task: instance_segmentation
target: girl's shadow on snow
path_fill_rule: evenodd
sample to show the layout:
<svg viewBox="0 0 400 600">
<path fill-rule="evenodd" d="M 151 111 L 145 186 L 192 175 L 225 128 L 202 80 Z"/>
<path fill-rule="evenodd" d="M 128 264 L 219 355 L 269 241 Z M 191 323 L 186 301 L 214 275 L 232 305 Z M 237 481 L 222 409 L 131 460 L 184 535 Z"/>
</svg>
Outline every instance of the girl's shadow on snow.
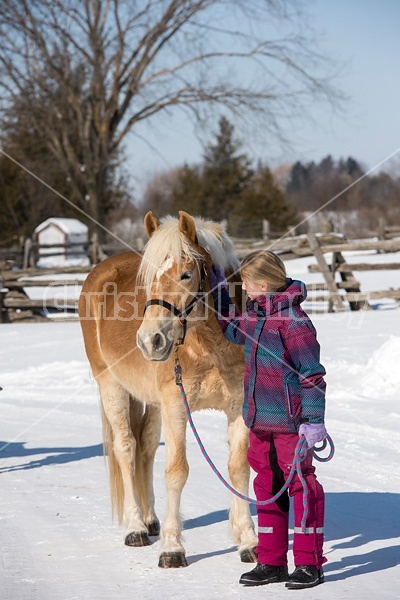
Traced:
<svg viewBox="0 0 400 600">
<path fill-rule="evenodd" d="M 371 493 L 346 492 L 326 494 L 326 511 L 325 534 L 326 543 L 330 541 L 331 549 L 328 555 L 329 562 L 323 568 L 329 580 L 336 581 L 359 575 L 387 569 L 400 564 L 400 545 L 388 545 L 383 542 L 400 538 L 400 520 L 398 516 L 398 508 L 400 504 L 400 494 L 388 493 Z M 44 456 L 19 465 L 0 467 L 0 472 L 18 471 L 39 468 L 46 465 L 68 463 L 103 455 L 102 444 L 83 447 L 25 448 L 24 443 L 17 442 L 7 443 L 0 441 L 0 458 L 21 457 L 40 455 Z M 218 510 L 185 521 L 184 529 L 189 530 L 228 520 L 228 510 Z M 375 548 L 365 553 L 359 553 L 355 550 L 372 542 L 380 542 L 381 548 Z M 196 562 L 204 557 L 231 552 L 235 549 L 231 548 L 191 558 L 190 562 Z M 346 555 L 335 562 L 335 550 L 346 550 Z M 255 507 L 251 505 L 252 516 L 256 514 Z M 328 574 L 339 569 L 339 573 Z"/>
<path fill-rule="evenodd" d="M 400 520 L 398 516 L 398 509 L 400 501 L 400 495 L 392 493 L 370 493 L 347 492 L 326 494 L 326 509 L 325 538 L 327 542 L 332 541 L 331 550 L 327 556 L 329 561 L 324 567 L 324 571 L 331 582 L 346 579 L 350 577 L 387 569 L 400 564 L 400 545 L 386 545 L 383 540 L 393 540 L 400 538 Z M 375 548 L 365 553 L 359 553 L 354 551 L 371 542 L 381 542 L 382 548 Z M 337 561 L 333 558 L 336 549 L 347 549 L 346 556 Z M 342 572 L 329 575 L 329 571 L 336 571 L 340 569 Z M 335 544 L 334 540 L 346 540 Z"/>
<path fill-rule="evenodd" d="M 346 492 L 326 494 L 326 507 L 325 540 L 331 548 L 327 557 L 329 561 L 324 567 L 325 576 L 331 581 L 337 581 L 364 574 L 387 569 L 400 564 L 400 545 L 394 545 L 388 546 L 384 541 L 400 538 L 400 519 L 398 519 L 398 508 L 400 504 L 400 495 L 392 493 L 370 493 Z M 184 530 L 188 530 L 203 527 L 228 520 L 228 510 L 219 510 L 184 521 Z M 213 555 L 235 552 L 235 547 L 226 550 L 218 551 L 190 558 L 189 562 L 195 562 Z M 381 548 L 375 548 L 365 553 L 359 553 L 355 550 L 372 542 L 380 542 Z M 346 550 L 346 555 L 339 560 L 335 560 L 335 550 Z M 251 504 L 251 514 L 256 515 L 255 507 Z M 340 573 L 329 573 L 340 569 Z M 336 542 L 333 540 L 346 540 Z"/>
</svg>

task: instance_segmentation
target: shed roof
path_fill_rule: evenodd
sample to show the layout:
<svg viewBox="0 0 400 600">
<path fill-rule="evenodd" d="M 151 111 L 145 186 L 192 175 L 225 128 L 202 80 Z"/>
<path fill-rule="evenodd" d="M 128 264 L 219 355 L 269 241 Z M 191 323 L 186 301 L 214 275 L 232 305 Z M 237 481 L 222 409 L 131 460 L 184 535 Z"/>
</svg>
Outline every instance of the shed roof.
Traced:
<svg viewBox="0 0 400 600">
<path fill-rule="evenodd" d="M 35 233 L 38 233 L 52 224 L 59 227 L 64 233 L 69 234 L 87 234 L 89 228 L 83 223 L 77 219 L 71 218 L 61 218 L 51 217 L 46 220 L 40 224 L 35 228 Z"/>
</svg>

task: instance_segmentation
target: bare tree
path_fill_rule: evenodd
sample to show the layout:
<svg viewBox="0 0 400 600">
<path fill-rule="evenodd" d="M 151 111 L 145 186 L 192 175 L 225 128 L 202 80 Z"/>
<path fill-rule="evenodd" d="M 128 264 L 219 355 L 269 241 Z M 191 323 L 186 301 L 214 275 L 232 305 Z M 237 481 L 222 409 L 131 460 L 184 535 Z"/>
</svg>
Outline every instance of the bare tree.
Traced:
<svg viewBox="0 0 400 600">
<path fill-rule="evenodd" d="M 86 196 L 93 220 L 103 222 L 107 170 L 126 137 L 139 122 L 178 107 L 186 109 L 197 122 L 206 116 L 208 108 L 221 106 L 239 116 L 254 112 L 263 118 L 264 125 L 271 131 L 282 132 L 282 122 L 296 110 L 303 110 L 311 98 L 322 97 L 331 101 L 335 96 L 328 80 L 319 74 L 321 66 L 326 73 L 327 61 L 316 53 L 313 40 L 300 32 L 308 30 L 300 10 L 302 0 L 128 0 L 2 0 L 0 7 L 0 85 L 2 89 L 2 107 L 6 109 L 18 97 L 24 96 L 32 129 L 44 140 L 78 192 Z M 280 34 L 266 39 L 265 31 L 275 31 Z"/>
<path fill-rule="evenodd" d="M 172 212 L 172 191 L 176 186 L 180 176 L 182 169 L 178 167 L 167 171 L 159 172 L 149 179 L 145 188 L 141 208 L 143 215 L 149 210 L 151 210 L 160 217 Z"/>
</svg>

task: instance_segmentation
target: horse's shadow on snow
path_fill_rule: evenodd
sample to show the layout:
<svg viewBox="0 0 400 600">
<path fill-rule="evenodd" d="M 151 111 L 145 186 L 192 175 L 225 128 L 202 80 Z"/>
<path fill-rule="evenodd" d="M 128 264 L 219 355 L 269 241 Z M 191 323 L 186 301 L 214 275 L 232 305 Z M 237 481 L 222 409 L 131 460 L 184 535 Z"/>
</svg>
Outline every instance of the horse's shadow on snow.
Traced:
<svg viewBox="0 0 400 600">
<path fill-rule="evenodd" d="M 81 447 L 55 447 L 51 448 L 47 447 L 26 448 L 24 442 L 11 442 L 9 443 L 0 441 L 0 459 L 15 457 L 16 458 L 38 455 L 44 455 L 43 458 L 37 458 L 25 463 L 11 466 L 4 466 L 0 467 L 0 473 L 33 469 L 54 464 L 60 464 L 78 461 L 103 455 L 103 444 L 99 444 Z"/>
<path fill-rule="evenodd" d="M 400 504 L 400 494 L 390 493 L 376 493 L 344 492 L 326 494 L 325 545 L 328 563 L 323 567 L 328 580 L 337 581 L 364 574 L 387 569 L 400 564 L 400 544 L 384 543 L 391 540 L 396 541 L 400 538 L 400 520 L 397 515 Z M 24 443 L 18 442 L 5 443 L 0 441 L 0 458 L 43 456 L 22 464 L 0 467 L 0 473 L 33 469 L 48 465 L 69 463 L 103 455 L 103 445 L 99 444 L 82 447 L 26 448 Z M 204 527 L 228 520 L 228 510 L 218 510 L 184 521 L 184 531 Z M 196 562 L 202 558 L 234 552 L 235 548 L 230 548 L 191 558 L 188 562 Z M 336 550 L 347 551 L 342 558 L 335 558 Z M 255 506 L 251 505 L 252 516 L 256 515 Z M 367 552 L 361 552 L 364 546 Z"/>
<path fill-rule="evenodd" d="M 103 444 L 101 443 L 95 445 L 79 447 L 45 447 L 25 448 L 25 442 L 8 442 L 0 441 L 0 459 L 17 458 L 39 455 L 45 455 L 41 458 L 35 459 L 25 463 L 8 466 L 0 466 L 0 473 L 34 469 L 55 464 L 62 464 L 84 460 L 90 458 L 103 456 Z M 159 445 L 165 445 L 163 441 Z"/>
<path fill-rule="evenodd" d="M 345 492 L 326 494 L 325 538 L 328 562 L 324 567 L 326 579 L 332 581 L 337 581 L 364 574 L 384 570 L 400 564 L 400 544 L 391 545 L 385 544 L 384 540 L 395 540 L 400 538 L 400 521 L 397 516 L 400 503 L 400 494 L 390 493 L 371 493 Z M 203 527 L 228 520 L 228 510 L 219 510 L 184 521 L 184 530 Z M 234 552 L 236 548 L 232 548 L 190 558 L 189 563 L 218 554 Z M 335 558 L 335 550 L 346 550 L 346 555 L 341 558 Z M 255 506 L 251 505 L 252 516 L 256 515 Z M 366 548 L 367 552 L 359 552 L 362 547 Z M 290 527 L 293 528 L 292 518 Z M 376 548 L 377 545 L 385 547 Z"/>
</svg>

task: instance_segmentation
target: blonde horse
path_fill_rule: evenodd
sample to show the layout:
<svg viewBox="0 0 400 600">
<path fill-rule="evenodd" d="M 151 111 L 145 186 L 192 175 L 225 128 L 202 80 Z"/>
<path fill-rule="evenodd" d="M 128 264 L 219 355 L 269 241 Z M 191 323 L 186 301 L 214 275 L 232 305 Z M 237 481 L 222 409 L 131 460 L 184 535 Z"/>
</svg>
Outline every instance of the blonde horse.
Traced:
<svg viewBox="0 0 400 600">
<path fill-rule="evenodd" d="M 151 543 L 149 537 L 160 534 L 160 525 L 154 509 L 153 464 L 160 437 L 162 423 L 166 448 L 165 480 L 167 493 L 166 509 L 161 529 L 161 550 L 159 566 L 166 568 L 187 566 L 181 535 L 182 526 L 179 511 L 181 495 L 189 470 L 186 454 L 186 413 L 174 376 L 174 346 L 179 343 L 179 356 L 189 405 L 192 411 L 210 408 L 224 411 L 227 417 L 229 453 L 228 470 L 232 485 L 242 493 L 248 493 L 249 469 L 246 457 L 248 445 L 248 432 L 242 419 L 244 357 L 242 348 L 225 340 L 215 319 L 207 272 L 212 263 L 222 266 L 229 276 L 238 266 L 231 242 L 219 224 L 191 218 L 187 213 L 180 212 L 180 218 L 167 217 L 160 224 L 150 211 L 144 219 L 149 239 L 142 258 L 132 251 L 112 256 L 95 267 L 84 283 L 79 303 L 79 311 L 87 355 L 100 390 L 105 451 L 108 456 L 112 505 L 120 521 L 124 520 L 127 528 L 125 542 L 128 546 L 145 546 Z M 256 561 L 254 550 L 257 540 L 247 502 L 233 496 L 229 518 L 232 531 L 243 562 Z"/>
</svg>

